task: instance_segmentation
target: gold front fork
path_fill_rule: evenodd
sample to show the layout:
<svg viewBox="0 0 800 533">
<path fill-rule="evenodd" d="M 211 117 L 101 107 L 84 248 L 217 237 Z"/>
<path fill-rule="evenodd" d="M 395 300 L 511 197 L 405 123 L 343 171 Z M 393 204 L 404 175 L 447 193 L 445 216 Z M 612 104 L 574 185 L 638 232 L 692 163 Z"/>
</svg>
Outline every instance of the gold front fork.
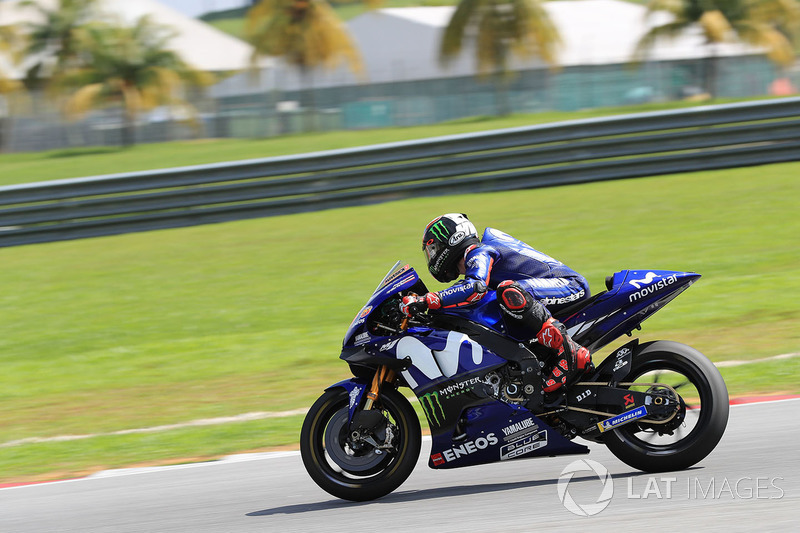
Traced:
<svg viewBox="0 0 800 533">
<path fill-rule="evenodd" d="M 365 401 L 364 410 L 368 410 L 372 409 L 374 403 L 378 398 L 381 386 L 384 382 L 393 383 L 396 378 L 395 371 L 384 365 L 380 365 L 377 369 L 372 381 L 370 388 L 367 394 L 367 400 Z M 401 324 L 401 331 L 407 331 L 409 324 L 408 318 L 404 318 Z"/>
<path fill-rule="evenodd" d="M 395 379 L 395 372 L 391 369 L 384 365 L 380 365 L 377 369 L 372 381 L 370 388 L 367 394 L 367 398 L 364 406 L 364 410 L 372 409 L 374 403 L 378 398 L 381 385 L 385 382 L 392 383 Z"/>
</svg>

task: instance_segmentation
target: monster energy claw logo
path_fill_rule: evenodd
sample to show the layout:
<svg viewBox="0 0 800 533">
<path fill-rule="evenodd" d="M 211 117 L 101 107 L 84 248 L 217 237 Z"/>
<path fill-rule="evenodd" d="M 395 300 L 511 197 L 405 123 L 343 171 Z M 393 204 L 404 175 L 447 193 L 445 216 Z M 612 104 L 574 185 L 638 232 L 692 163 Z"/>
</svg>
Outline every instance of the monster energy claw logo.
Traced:
<svg viewBox="0 0 800 533">
<path fill-rule="evenodd" d="M 446 240 L 449 232 L 443 220 L 439 220 L 429 228 L 433 235 L 441 241 Z"/>
<path fill-rule="evenodd" d="M 431 423 L 437 426 L 441 426 L 445 419 L 445 417 L 442 405 L 439 400 L 439 392 L 432 392 L 424 395 L 419 398 L 421 405 L 426 416 Z M 440 414 L 441 414 L 441 421 L 437 413 L 437 407 Z"/>
</svg>

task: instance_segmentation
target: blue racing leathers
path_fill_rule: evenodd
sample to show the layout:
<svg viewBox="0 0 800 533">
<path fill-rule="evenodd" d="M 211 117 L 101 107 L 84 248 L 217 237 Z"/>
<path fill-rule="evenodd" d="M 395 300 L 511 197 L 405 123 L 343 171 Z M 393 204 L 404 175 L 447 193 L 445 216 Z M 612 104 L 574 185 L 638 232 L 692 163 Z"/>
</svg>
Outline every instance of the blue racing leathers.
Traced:
<svg viewBox="0 0 800 533">
<path fill-rule="evenodd" d="M 465 279 L 450 287 L 428 295 L 428 306 L 434 309 L 464 306 L 477 302 L 486 294 L 487 289 L 495 290 L 502 281 L 515 281 L 527 292 L 552 312 L 590 296 L 588 284 L 585 278 L 562 263 L 536 250 L 525 243 L 507 234 L 492 228 L 487 228 L 483 235 L 481 245 L 468 249 L 465 256 Z"/>
</svg>

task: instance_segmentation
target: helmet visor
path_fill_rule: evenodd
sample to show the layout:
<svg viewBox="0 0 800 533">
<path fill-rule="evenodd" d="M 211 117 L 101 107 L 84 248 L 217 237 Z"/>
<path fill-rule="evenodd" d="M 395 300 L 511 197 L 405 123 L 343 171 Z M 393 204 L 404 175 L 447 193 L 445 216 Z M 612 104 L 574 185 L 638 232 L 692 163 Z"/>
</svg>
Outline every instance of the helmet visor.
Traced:
<svg viewBox="0 0 800 533">
<path fill-rule="evenodd" d="M 443 247 L 441 243 L 436 242 L 434 239 L 430 239 L 430 240 L 423 244 L 423 251 L 426 257 L 428 265 L 436 258 Z"/>
</svg>

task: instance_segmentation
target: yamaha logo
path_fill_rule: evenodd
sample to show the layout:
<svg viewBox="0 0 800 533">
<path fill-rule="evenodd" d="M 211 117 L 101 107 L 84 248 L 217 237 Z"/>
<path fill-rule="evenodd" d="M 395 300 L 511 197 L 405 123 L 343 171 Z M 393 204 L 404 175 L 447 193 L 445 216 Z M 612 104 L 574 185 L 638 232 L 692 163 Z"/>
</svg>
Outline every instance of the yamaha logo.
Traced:
<svg viewBox="0 0 800 533">
<path fill-rule="evenodd" d="M 559 478 L 557 489 L 559 498 L 565 508 L 574 514 L 585 517 L 593 516 L 603 511 L 609 504 L 613 495 L 613 481 L 609 472 L 603 465 L 595 461 L 587 459 L 581 459 L 572 462 L 565 467 Z M 573 479 L 574 474 L 583 472 L 594 473 L 599 479 L 602 486 L 600 494 L 593 503 L 578 503 L 569 492 L 571 482 L 576 492 L 591 483 L 592 488 L 595 484 L 594 480 L 582 477 L 578 480 Z"/>
</svg>

